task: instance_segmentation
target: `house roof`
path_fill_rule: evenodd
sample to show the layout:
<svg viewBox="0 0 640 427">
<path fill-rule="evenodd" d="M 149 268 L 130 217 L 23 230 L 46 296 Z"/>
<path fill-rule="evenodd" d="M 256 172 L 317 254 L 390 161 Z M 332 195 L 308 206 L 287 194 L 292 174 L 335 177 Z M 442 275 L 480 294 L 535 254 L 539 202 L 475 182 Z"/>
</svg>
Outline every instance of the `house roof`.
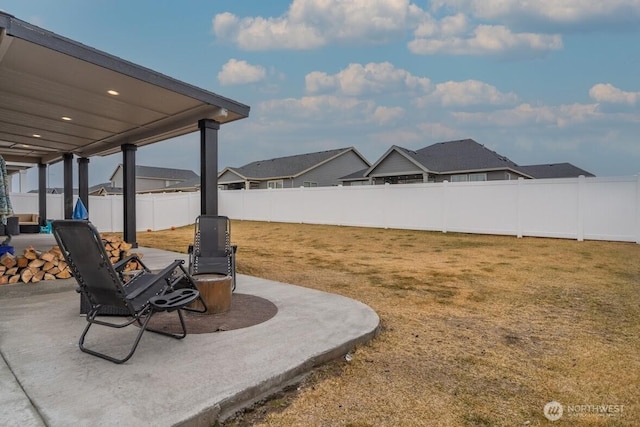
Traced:
<svg viewBox="0 0 640 427">
<path fill-rule="evenodd" d="M 346 153 L 351 151 L 355 153 L 367 164 L 370 163 L 353 147 L 337 149 L 276 158 L 256 161 L 237 168 L 227 167 L 218 175 L 222 175 L 225 171 L 230 171 L 246 179 L 256 179 L 261 180 L 275 178 L 286 178 L 298 176 L 331 160 Z"/>
<path fill-rule="evenodd" d="M 18 19 L 0 10 L 0 154 L 9 162 L 15 162 L 51 164 L 61 160 L 64 153 L 73 153 L 79 157 L 102 156 L 119 152 L 123 143 L 142 146 L 198 130 L 198 120 L 211 119 L 222 124 L 248 117 L 249 107 L 238 102 L 188 84 L 82 44 Z M 108 94 L 109 89 L 117 91 L 117 95 Z"/>
<path fill-rule="evenodd" d="M 182 181 L 193 180 L 199 180 L 199 176 L 191 170 L 149 166 L 135 165 L 135 174 L 136 178 L 162 179 L 165 180 L 178 180 Z M 119 164 L 111 175 L 110 180 L 112 180 L 115 175 L 124 165 Z"/>
<path fill-rule="evenodd" d="M 201 187 L 201 182 L 199 177 L 197 178 L 189 179 L 166 187 L 160 188 L 155 189 L 145 190 L 145 192 L 167 192 L 190 191 L 195 191 Z"/>
<path fill-rule="evenodd" d="M 365 168 L 339 178 L 340 181 L 357 181 L 361 180 L 366 179 L 365 175 L 369 168 Z"/>
<path fill-rule="evenodd" d="M 396 147 L 402 151 L 425 167 L 431 172 L 440 173 L 447 173 L 502 169 L 507 169 L 518 170 L 518 165 L 506 157 L 499 154 L 491 150 L 471 139 L 463 139 L 465 140 L 447 141 L 434 144 L 415 151 L 408 150 L 404 148 Z"/>
<path fill-rule="evenodd" d="M 46 194 L 64 194 L 64 188 L 60 187 L 47 187 L 45 190 Z M 75 188 L 73 190 L 73 194 L 76 195 L 78 194 L 78 190 L 79 189 Z M 29 193 L 36 193 L 40 192 L 36 189 L 37 190 L 31 190 L 27 192 Z"/>
<path fill-rule="evenodd" d="M 578 177 L 582 175 L 586 177 L 594 177 L 595 175 L 571 164 L 572 163 L 557 163 L 553 164 L 545 164 L 520 166 L 520 169 L 537 179 L 552 178 L 563 178 Z"/>
<path fill-rule="evenodd" d="M 89 193 L 102 192 L 100 193 L 105 192 L 109 194 L 123 194 L 123 188 L 121 187 L 115 187 L 111 185 L 111 182 L 106 182 L 108 183 L 103 183 L 92 186 L 89 189 Z"/>
</svg>

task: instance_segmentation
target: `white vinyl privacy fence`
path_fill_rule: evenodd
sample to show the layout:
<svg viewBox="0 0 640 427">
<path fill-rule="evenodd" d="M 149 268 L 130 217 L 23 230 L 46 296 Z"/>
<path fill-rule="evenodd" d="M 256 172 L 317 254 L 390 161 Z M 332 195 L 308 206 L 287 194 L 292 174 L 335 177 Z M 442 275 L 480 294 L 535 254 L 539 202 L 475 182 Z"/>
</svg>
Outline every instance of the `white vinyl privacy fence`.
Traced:
<svg viewBox="0 0 640 427">
<path fill-rule="evenodd" d="M 226 191 L 219 191 L 219 212 L 233 219 L 280 222 L 324 224 L 371 227 L 525 236 L 640 242 L 640 176 L 631 177 L 558 179 L 396 185 Z M 136 225 L 138 231 L 168 229 L 193 223 L 200 212 L 200 192 L 137 195 L 136 200 Z M 123 232 L 123 196 L 89 196 L 89 217 L 100 231 Z M 10 193 L 15 213 L 38 213 L 37 194 Z M 47 195 L 47 213 L 49 219 L 63 219 L 63 195 Z"/>
<path fill-rule="evenodd" d="M 223 191 L 219 193 L 220 213 L 234 219 L 406 229 L 525 236 L 640 242 L 640 176 L 614 178 L 587 178 L 501 181 L 455 183 L 437 183 L 373 186 L 329 187 L 265 190 Z"/>
<path fill-rule="evenodd" d="M 193 223 L 200 212 L 200 192 L 182 193 L 146 194 L 136 195 L 136 227 L 137 231 L 170 229 L 173 225 L 177 227 Z M 102 232 L 120 232 L 124 231 L 123 210 L 123 198 L 120 194 L 109 196 L 90 196 L 88 209 L 90 221 Z M 38 213 L 38 195 L 31 193 L 11 193 L 10 196 L 13 207 L 14 213 Z M 47 219 L 64 219 L 64 204 L 63 195 L 53 194 L 47 194 Z M 78 197 L 74 196 L 74 207 Z"/>
</svg>

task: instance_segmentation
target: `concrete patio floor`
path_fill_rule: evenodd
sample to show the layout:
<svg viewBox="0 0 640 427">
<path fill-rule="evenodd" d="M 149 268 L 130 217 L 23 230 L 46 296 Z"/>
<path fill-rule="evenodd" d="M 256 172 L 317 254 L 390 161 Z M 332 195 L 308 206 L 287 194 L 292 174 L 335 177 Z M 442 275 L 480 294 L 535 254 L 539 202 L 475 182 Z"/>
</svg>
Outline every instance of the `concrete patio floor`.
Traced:
<svg viewBox="0 0 640 427">
<path fill-rule="evenodd" d="M 191 334 L 181 341 L 146 332 L 134 356 L 123 365 L 117 365 L 82 352 L 78 349 L 78 339 L 87 321 L 79 313 L 79 302 L 73 279 L 0 286 L 0 426 L 60 426 L 81 425 L 104 426 L 208 426 L 298 381 L 314 367 L 344 355 L 356 346 L 369 341 L 377 331 L 380 322 L 377 314 L 366 305 L 346 297 L 239 274 L 236 292 L 265 298 L 277 306 L 278 313 L 266 322 L 246 328 L 207 334 Z M 128 346 L 136 332 L 133 327 L 122 330 L 95 327 L 94 335 L 105 349 L 117 349 Z M 145 262 L 151 269 L 158 269 L 186 255 L 146 248 L 139 248 Z M 19 254 L 29 245 L 46 250 L 55 244 L 52 235 L 16 235 L 11 243 Z"/>
</svg>

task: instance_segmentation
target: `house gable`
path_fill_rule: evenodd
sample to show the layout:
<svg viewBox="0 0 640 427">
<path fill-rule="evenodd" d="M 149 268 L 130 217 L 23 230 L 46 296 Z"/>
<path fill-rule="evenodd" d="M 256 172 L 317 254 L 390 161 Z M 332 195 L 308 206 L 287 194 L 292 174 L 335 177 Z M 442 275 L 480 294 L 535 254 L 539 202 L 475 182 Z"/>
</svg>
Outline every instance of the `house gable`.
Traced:
<svg viewBox="0 0 640 427">
<path fill-rule="evenodd" d="M 241 167 L 235 168 L 227 167 L 219 175 L 218 183 L 224 188 L 234 189 L 243 188 L 246 182 L 249 189 L 268 188 L 270 184 L 275 188 L 292 188 L 302 186 L 318 186 L 339 185 L 339 177 L 370 166 L 369 162 L 353 147 L 344 148 L 264 160 L 255 161 Z"/>
<path fill-rule="evenodd" d="M 308 186 L 334 186 L 340 183 L 339 179 L 340 177 L 354 172 L 370 165 L 356 150 L 348 150 L 316 166 L 305 171 L 293 179 L 293 187 Z"/>
<path fill-rule="evenodd" d="M 264 180 L 288 178 L 293 178 L 341 154 L 347 150 L 356 150 L 352 147 L 348 148 L 344 148 L 284 157 L 256 161 L 237 168 L 232 168 L 235 172 L 242 176 L 252 180 Z"/>
<path fill-rule="evenodd" d="M 428 172 L 402 152 L 397 149 L 400 147 L 395 147 L 388 152 L 368 171 L 367 176 L 373 177 L 382 176 L 414 174 L 420 174 Z"/>
<path fill-rule="evenodd" d="M 136 188 L 136 192 L 144 192 L 158 190 L 171 187 L 185 182 L 189 182 L 199 178 L 197 174 L 191 170 L 155 167 L 136 165 L 135 170 Z M 123 165 L 119 164 L 111 175 L 110 180 L 112 187 L 122 187 L 124 178 L 123 175 Z"/>
<path fill-rule="evenodd" d="M 533 178 L 508 158 L 491 150 L 471 139 L 460 140 L 437 143 L 415 151 L 396 146 L 392 146 L 365 174 L 374 184 L 391 183 L 440 182 L 446 180 L 494 180 L 514 179 L 518 177 Z"/>
<path fill-rule="evenodd" d="M 243 176 L 238 173 L 232 168 L 226 167 L 221 173 L 218 178 L 218 184 L 224 184 L 242 182 L 246 181 L 246 177 Z"/>
</svg>

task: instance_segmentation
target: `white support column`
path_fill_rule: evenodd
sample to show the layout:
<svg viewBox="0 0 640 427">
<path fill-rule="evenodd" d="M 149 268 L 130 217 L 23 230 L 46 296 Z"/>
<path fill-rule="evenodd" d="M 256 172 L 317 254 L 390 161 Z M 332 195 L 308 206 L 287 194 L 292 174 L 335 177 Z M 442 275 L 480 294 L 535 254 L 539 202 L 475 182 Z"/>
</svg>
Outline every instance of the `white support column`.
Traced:
<svg viewBox="0 0 640 427">
<path fill-rule="evenodd" d="M 19 173 L 19 184 L 20 192 L 22 193 L 26 193 L 28 192 L 28 188 L 27 186 L 28 182 L 27 177 L 27 170 L 20 170 Z"/>
</svg>

